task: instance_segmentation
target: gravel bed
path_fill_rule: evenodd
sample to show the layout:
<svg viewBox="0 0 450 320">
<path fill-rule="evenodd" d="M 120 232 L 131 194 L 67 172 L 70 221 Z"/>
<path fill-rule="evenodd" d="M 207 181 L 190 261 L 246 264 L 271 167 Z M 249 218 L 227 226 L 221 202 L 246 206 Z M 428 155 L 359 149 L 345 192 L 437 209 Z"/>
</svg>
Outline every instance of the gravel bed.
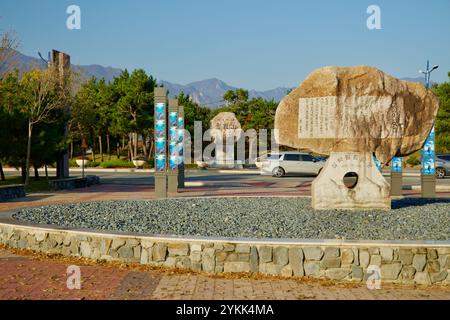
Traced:
<svg viewBox="0 0 450 320">
<path fill-rule="evenodd" d="M 52 205 L 43 207 L 21 210 L 12 216 L 16 219 L 39 224 L 49 224 L 67 227 L 161 235 L 229 237 L 304 239 L 348 239 L 371 240 L 450 240 L 450 199 L 427 200 L 423 199 L 411 199 L 393 200 L 391 211 L 348 211 L 340 210 L 316 211 L 312 209 L 308 198 L 263 198 L 211 198 L 177 199 L 146 201 L 115 201 Z"/>
</svg>

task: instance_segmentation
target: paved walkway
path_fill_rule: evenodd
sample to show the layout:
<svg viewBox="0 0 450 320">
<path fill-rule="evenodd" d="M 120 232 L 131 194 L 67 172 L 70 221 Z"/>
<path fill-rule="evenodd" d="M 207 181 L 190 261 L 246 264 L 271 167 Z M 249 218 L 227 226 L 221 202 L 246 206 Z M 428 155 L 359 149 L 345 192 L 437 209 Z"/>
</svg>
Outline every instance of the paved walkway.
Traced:
<svg viewBox="0 0 450 320">
<path fill-rule="evenodd" d="M 385 285 L 379 290 L 371 290 L 360 284 L 341 284 L 315 280 L 284 279 L 265 277 L 254 278 L 242 276 L 217 276 L 173 271 L 145 270 L 145 266 L 132 265 L 128 266 L 113 264 L 97 264 L 84 260 L 41 256 L 28 253 L 0 249 L 0 299 L 134 299 L 177 299 L 196 300 L 209 299 L 222 300 L 269 299 L 273 300 L 278 299 L 300 300 L 307 299 L 337 299 L 341 300 L 366 299 L 429 299 L 450 300 L 450 287 L 437 287 L 427 288 Z M 67 289 L 67 268 L 72 265 L 80 265 L 81 277 L 81 289 Z"/>
</svg>

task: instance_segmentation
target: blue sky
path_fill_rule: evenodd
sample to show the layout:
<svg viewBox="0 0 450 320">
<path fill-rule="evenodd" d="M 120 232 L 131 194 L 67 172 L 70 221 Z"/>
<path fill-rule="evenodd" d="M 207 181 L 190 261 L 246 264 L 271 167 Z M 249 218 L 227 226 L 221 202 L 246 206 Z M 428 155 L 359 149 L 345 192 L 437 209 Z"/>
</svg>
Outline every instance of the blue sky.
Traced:
<svg viewBox="0 0 450 320">
<path fill-rule="evenodd" d="M 424 68 L 427 58 L 441 67 L 431 75 L 434 81 L 446 81 L 450 66 L 450 0 L 417 1 L 395 0 L 388 1 L 372 0 L 311 1 L 265 0 L 124 0 L 0 0 L 0 30 L 12 29 L 16 30 L 22 42 L 20 51 L 28 55 L 37 56 L 37 51 L 44 53 L 54 48 L 69 53 L 74 64 L 98 64 L 129 69 L 142 68 L 159 79 L 183 84 L 209 78 L 218 78 L 232 85 L 252 89 L 264 90 L 280 86 L 297 86 L 313 69 L 327 65 L 351 66 L 364 64 L 377 67 L 397 77 L 417 77 L 419 69 Z M 66 25 L 66 9 L 71 3 L 81 7 L 81 30 L 67 30 Z M 381 10 L 382 30 L 369 30 L 366 26 L 367 6 L 377 4 Z"/>
</svg>

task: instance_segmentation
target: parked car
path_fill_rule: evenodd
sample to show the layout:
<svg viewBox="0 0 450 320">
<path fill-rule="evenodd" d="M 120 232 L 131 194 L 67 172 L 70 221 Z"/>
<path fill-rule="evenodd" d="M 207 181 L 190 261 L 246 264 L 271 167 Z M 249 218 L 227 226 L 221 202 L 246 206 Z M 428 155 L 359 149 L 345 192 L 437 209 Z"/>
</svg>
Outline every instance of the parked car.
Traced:
<svg viewBox="0 0 450 320">
<path fill-rule="evenodd" d="M 261 175 L 271 175 L 277 177 L 282 177 L 289 174 L 312 175 L 318 175 L 325 164 L 325 161 L 320 160 L 308 153 L 292 152 L 280 152 L 276 154 L 269 154 L 265 159 L 261 161 Z"/>
<path fill-rule="evenodd" d="M 442 154 L 436 156 L 436 177 L 440 179 L 444 178 L 446 176 L 450 175 L 450 154 Z"/>
<path fill-rule="evenodd" d="M 271 153 L 267 153 L 267 154 L 261 156 L 255 159 L 255 166 L 259 169 L 261 169 L 263 164 L 267 159 L 272 157 L 272 155 Z M 277 154 L 275 154 L 275 156 L 280 156 Z"/>
<path fill-rule="evenodd" d="M 325 161 L 326 162 L 329 157 L 329 156 L 316 155 L 315 157 L 314 155 L 315 158 L 321 161 Z"/>
</svg>

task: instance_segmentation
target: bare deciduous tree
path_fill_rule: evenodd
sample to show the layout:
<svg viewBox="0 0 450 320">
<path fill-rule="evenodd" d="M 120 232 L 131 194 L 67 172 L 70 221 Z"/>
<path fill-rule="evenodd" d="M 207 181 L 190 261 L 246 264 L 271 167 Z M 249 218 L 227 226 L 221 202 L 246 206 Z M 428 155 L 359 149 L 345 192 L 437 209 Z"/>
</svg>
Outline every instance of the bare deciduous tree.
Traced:
<svg viewBox="0 0 450 320">
<path fill-rule="evenodd" d="M 15 68 L 16 64 L 16 54 L 17 54 L 16 50 L 19 46 L 19 41 L 17 35 L 13 31 L 9 31 L 1 34 L 0 45 L 0 74 L 10 72 Z M 2 164 L 0 161 L 0 180 L 3 181 L 5 180 L 5 176 L 3 170 Z"/>
<path fill-rule="evenodd" d="M 0 51 L 0 73 L 5 73 L 9 72 L 13 70 L 17 67 L 17 48 L 19 47 L 20 43 L 16 34 L 14 31 L 8 31 L 1 34 Z"/>
<path fill-rule="evenodd" d="M 31 144 L 33 128 L 36 124 L 44 122 L 52 122 L 51 115 L 54 110 L 64 108 L 67 104 L 70 98 L 70 94 L 66 87 L 61 86 L 61 82 L 55 68 L 51 68 L 42 70 L 36 69 L 32 70 L 24 75 L 21 81 L 24 103 L 23 107 L 28 119 L 28 137 L 26 163 L 26 171 L 25 186 L 29 183 L 30 160 L 31 152 Z"/>
</svg>

